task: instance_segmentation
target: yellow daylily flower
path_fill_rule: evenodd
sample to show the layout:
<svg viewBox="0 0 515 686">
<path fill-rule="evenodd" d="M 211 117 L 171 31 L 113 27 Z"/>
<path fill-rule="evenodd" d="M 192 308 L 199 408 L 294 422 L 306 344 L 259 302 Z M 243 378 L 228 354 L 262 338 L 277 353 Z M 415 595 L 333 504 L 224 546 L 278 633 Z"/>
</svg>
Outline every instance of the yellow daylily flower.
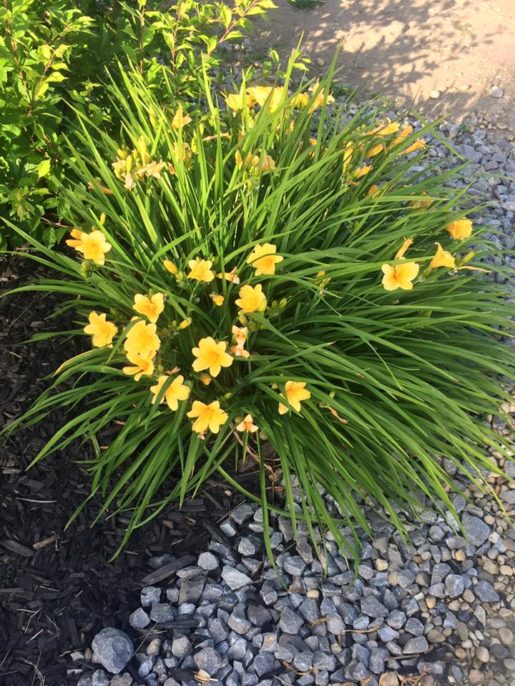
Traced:
<svg viewBox="0 0 515 686">
<path fill-rule="evenodd" d="M 236 429 L 238 432 L 255 433 L 259 427 L 254 423 L 252 415 L 249 413 L 237 424 Z"/>
<path fill-rule="evenodd" d="M 418 274 L 419 270 L 419 265 L 414 262 L 406 262 L 395 266 L 386 264 L 382 265 L 383 276 L 382 283 L 383 287 L 388 291 L 392 291 L 400 288 L 404 290 L 410 290 L 414 287 L 412 282 Z"/>
<path fill-rule="evenodd" d="M 159 161 L 150 161 L 149 163 L 140 168 L 135 172 L 137 177 L 149 177 L 158 179 L 161 178 L 161 173 L 163 169 L 166 165 L 165 162 Z"/>
<path fill-rule="evenodd" d="M 223 305 L 225 300 L 224 296 L 220 294 L 212 293 L 210 296 L 214 304 L 219 307 Z"/>
<path fill-rule="evenodd" d="M 262 107 L 267 106 L 270 112 L 275 112 L 285 99 L 287 94 L 284 87 L 255 86 L 247 88 L 247 94 L 253 98 L 255 102 Z"/>
<path fill-rule="evenodd" d="M 183 330 L 187 328 L 191 325 L 192 321 L 192 319 L 193 318 L 189 317 L 180 322 L 178 326 L 179 331 L 180 330 Z"/>
<path fill-rule="evenodd" d="M 410 247 L 413 243 L 413 239 L 411 238 L 407 238 L 409 239 L 405 239 L 401 247 L 397 252 L 395 256 L 396 261 L 397 260 L 403 258 L 405 254 Z"/>
<path fill-rule="evenodd" d="M 243 111 L 244 109 L 249 108 L 255 105 L 256 101 L 254 97 L 249 93 L 245 92 L 242 85 L 238 93 L 234 93 L 228 94 L 224 96 L 225 101 L 228 108 L 235 112 Z"/>
<path fill-rule="evenodd" d="M 164 309 L 164 293 L 157 293 L 149 297 L 137 293 L 134 297 L 134 304 L 133 308 L 136 312 L 145 316 L 152 323 L 156 323 L 160 315 Z"/>
<path fill-rule="evenodd" d="M 454 256 L 450 252 L 443 249 L 440 243 L 436 243 L 437 247 L 436 253 L 431 261 L 430 266 L 432 268 L 445 267 L 453 270 L 456 266 Z"/>
<path fill-rule="evenodd" d="M 83 232 L 75 228 L 71 232 L 72 239 L 66 240 L 67 245 L 84 255 L 84 259 L 89 260 L 99 265 L 105 265 L 105 254 L 110 251 L 112 247 L 107 241 L 102 231 L 98 230 L 94 230 L 89 233 Z"/>
<path fill-rule="evenodd" d="M 282 262 L 284 258 L 275 254 L 277 250 L 276 246 L 270 243 L 267 243 L 255 246 L 252 252 L 246 261 L 249 264 L 255 269 L 255 276 L 266 275 L 271 275 L 275 273 L 276 264 Z"/>
<path fill-rule="evenodd" d="M 187 278 L 204 282 L 211 282 L 215 277 L 215 275 L 211 268 L 212 266 L 212 261 L 196 258 L 188 262 L 190 272 L 187 276 Z"/>
<path fill-rule="evenodd" d="M 291 103 L 292 107 L 301 108 L 307 107 L 310 101 L 310 97 L 308 93 L 296 93 L 291 99 Z"/>
<path fill-rule="evenodd" d="M 466 218 L 463 218 L 450 223 L 445 229 L 449 232 L 453 239 L 461 240 L 469 238 L 472 234 L 472 229 L 473 225 L 472 221 Z"/>
<path fill-rule="evenodd" d="M 366 165 L 356 169 L 353 173 L 353 177 L 354 179 L 358 179 L 364 176 L 369 173 L 372 169 L 372 165 Z"/>
<path fill-rule="evenodd" d="M 185 116 L 182 105 L 180 105 L 177 110 L 172 120 L 172 127 L 176 129 L 181 129 L 193 120 L 186 114 Z"/>
<path fill-rule="evenodd" d="M 173 261 L 166 259 L 162 262 L 165 268 L 170 274 L 174 275 L 174 276 L 178 274 L 179 270 L 177 266 Z"/>
<path fill-rule="evenodd" d="M 270 155 L 265 153 L 262 157 L 248 152 L 244 160 L 241 153 L 238 149 L 235 153 L 235 161 L 238 169 L 242 169 L 244 165 L 250 168 L 250 170 L 255 172 L 261 170 L 262 173 L 267 173 L 274 170 L 276 166 L 274 159 Z"/>
<path fill-rule="evenodd" d="M 153 359 L 154 355 L 148 356 L 144 356 L 137 354 L 128 354 L 127 357 L 132 366 L 127 366 L 122 368 L 123 374 L 134 376 L 134 381 L 139 381 L 143 375 L 151 376 L 154 372 L 154 364 Z"/>
<path fill-rule="evenodd" d="M 381 124 L 377 127 L 365 133 L 365 135 L 369 135 L 386 136 L 392 135 L 396 133 L 400 130 L 400 124 L 397 122 L 389 122 L 386 124 Z"/>
<path fill-rule="evenodd" d="M 301 402 L 310 398 L 312 394 L 306 388 L 307 384 L 305 382 L 287 381 L 285 385 L 285 390 L 286 398 L 289 404 L 296 412 L 300 412 L 301 408 Z M 278 410 L 281 415 L 287 413 L 290 408 L 285 403 L 279 403 Z"/>
<path fill-rule="evenodd" d="M 156 332 L 156 323 L 150 323 L 148 324 L 140 320 L 133 324 L 127 334 L 124 344 L 124 348 L 128 356 L 137 355 L 144 357 L 152 357 L 160 347 L 160 340 Z"/>
<path fill-rule="evenodd" d="M 426 143 L 424 139 L 418 139 L 412 144 L 406 148 L 403 152 L 407 154 L 417 151 L 426 147 Z"/>
<path fill-rule="evenodd" d="M 201 373 L 199 377 L 200 381 L 206 386 L 210 385 L 211 384 L 213 379 L 206 373 Z"/>
<path fill-rule="evenodd" d="M 171 411 L 177 411 L 179 402 L 188 399 L 190 392 L 190 388 L 184 384 L 184 376 L 178 374 L 167 388 L 161 400 L 161 403 L 166 403 Z M 155 404 L 157 397 L 164 385 L 170 377 L 166 375 L 159 376 L 157 384 L 150 387 L 150 391 L 154 397 L 152 399 L 152 404 Z"/>
<path fill-rule="evenodd" d="M 227 342 L 216 342 L 212 337 L 206 337 L 199 340 L 198 347 L 192 348 L 192 353 L 196 358 L 192 365 L 194 371 L 199 372 L 207 370 L 212 377 L 217 377 L 222 368 L 226 368 L 232 365 L 233 361 L 232 356 L 227 353 Z"/>
<path fill-rule="evenodd" d="M 354 144 L 349 140 L 344 147 L 343 156 L 343 168 L 345 172 L 352 161 L 352 157 L 354 153 Z"/>
<path fill-rule="evenodd" d="M 315 94 L 312 102 L 309 108 L 308 112 L 311 114 L 317 109 L 323 106 L 324 103 L 331 104 L 335 102 L 334 97 L 330 94 L 325 92 L 325 89 L 321 89 L 317 81 L 309 90 L 313 94 Z"/>
<path fill-rule="evenodd" d="M 248 285 L 242 286 L 239 291 L 239 298 L 235 301 L 241 312 L 247 314 L 266 311 L 267 301 L 265 294 L 263 293 L 261 284 L 256 285 L 255 287 Z"/>
<path fill-rule="evenodd" d="M 118 329 L 114 323 L 106 320 L 106 314 L 104 313 L 99 314 L 93 311 L 88 315 L 89 324 L 84 327 L 84 332 L 92 336 L 92 345 L 95 347 L 103 347 L 110 346 L 114 337 L 117 333 Z"/>
<path fill-rule="evenodd" d="M 398 136 L 394 139 L 392 143 L 392 147 L 396 146 L 400 144 L 407 138 L 412 135 L 413 131 L 413 126 L 409 125 L 407 125 L 399 132 Z"/>
<path fill-rule="evenodd" d="M 384 151 L 386 146 L 382 143 L 380 143 L 375 145 L 367 151 L 366 156 L 369 157 L 374 157 L 378 155 Z"/>
<path fill-rule="evenodd" d="M 196 433 L 203 434 L 209 429 L 212 433 L 218 433 L 222 425 L 226 423 L 228 419 L 228 415 L 225 411 L 221 409 L 219 401 L 214 401 L 208 404 L 202 402 L 197 400 L 192 402 L 192 408 L 187 414 L 188 417 L 195 420 L 192 425 L 192 428 Z"/>
</svg>

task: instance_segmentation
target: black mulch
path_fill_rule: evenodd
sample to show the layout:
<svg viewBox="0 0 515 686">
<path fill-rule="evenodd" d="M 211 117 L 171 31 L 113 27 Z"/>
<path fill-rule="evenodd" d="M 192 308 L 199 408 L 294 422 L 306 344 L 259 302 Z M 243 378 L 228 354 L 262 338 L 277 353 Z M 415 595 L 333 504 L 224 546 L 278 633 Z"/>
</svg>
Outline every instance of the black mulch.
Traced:
<svg viewBox="0 0 515 686">
<path fill-rule="evenodd" d="M 198 555 L 213 534 L 223 538 L 217 523 L 234 503 L 222 484 L 213 483 L 203 498 L 188 502 L 180 512 L 171 508 L 136 533 L 123 553 L 115 561 L 109 561 L 121 539 L 125 521 L 119 515 L 91 526 L 99 507 L 99 501 L 92 501 L 71 526 L 64 530 L 69 518 L 89 490 L 89 477 L 82 467 L 72 461 L 84 458 L 86 447 L 76 446 L 44 460 L 28 471 L 26 467 L 63 419 L 58 414 L 43 423 L 23 430 L 0 444 L 0 682 L 3 686 L 63 686 L 77 683 L 77 676 L 69 672 L 72 651 L 88 647 L 94 634 L 106 625 L 127 629 L 129 610 L 137 606 L 140 587 L 164 577 L 172 578 L 174 567 L 162 570 L 152 580 L 149 559 L 167 553 L 177 556 Z M 57 301 L 42 293 L 24 293 L 0 300 L 0 427 L 25 410 L 49 382 L 43 379 L 73 353 L 69 343 L 57 344 L 51 340 L 29 345 L 20 344 L 36 332 L 60 327 L 47 318 Z M 34 276 L 35 270 L 29 260 L 3 256 L 0 260 L 0 291 L 8 290 Z"/>
</svg>

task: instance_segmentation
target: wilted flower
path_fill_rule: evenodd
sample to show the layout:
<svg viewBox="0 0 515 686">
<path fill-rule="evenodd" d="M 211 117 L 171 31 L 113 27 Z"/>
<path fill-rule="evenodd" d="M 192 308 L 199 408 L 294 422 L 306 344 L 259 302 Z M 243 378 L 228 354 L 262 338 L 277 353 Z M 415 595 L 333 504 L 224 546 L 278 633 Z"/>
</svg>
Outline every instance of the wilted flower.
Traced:
<svg viewBox="0 0 515 686">
<path fill-rule="evenodd" d="M 184 377 L 181 375 L 177 375 L 174 379 L 167 387 L 161 400 L 161 403 L 167 402 L 166 403 L 171 411 L 176 411 L 178 408 L 178 402 L 188 399 L 190 392 L 190 388 L 184 384 Z M 164 385 L 170 377 L 166 375 L 159 376 L 157 384 L 150 387 L 150 391 L 153 395 L 152 404 L 155 404 L 157 397 Z"/>
<path fill-rule="evenodd" d="M 106 320 L 106 313 L 99 314 L 93 311 L 88 316 L 89 324 L 84 327 L 84 332 L 92 336 L 92 343 L 94 347 L 103 347 L 110 346 L 114 337 L 118 330 L 115 324 Z"/>
<path fill-rule="evenodd" d="M 305 382 L 287 381 L 285 385 L 285 390 L 286 398 L 289 404 L 296 412 L 300 412 L 301 408 L 301 402 L 310 398 L 312 394 L 306 388 L 307 384 Z M 285 403 L 279 403 L 278 410 L 281 415 L 287 413 L 290 408 Z"/>
<path fill-rule="evenodd" d="M 258 431 L 258 426 L 254 423 L 253 418 L 251 414 L 248 414 L 237 424 L 236 429 L 238 432 L 242 432 L 253 433 Z"/>
<path fill-rule="evenodd" d="M 247 259 L 247 263 L 251 265 L 255 270 L 255 276 L 266 275 L 271 275 L 275 273 L 276 264 L 282 262 L 284 258 L 275 254 L 277 250 L 276 246 L 270 243 L 266 243 L 261 245 L 256 245 L 250 255 Z"/>
<path fill-rule="evenodd" d="M 218 433 L 220 428 L 228 419 L 228 415 L 225 411 L 221 409 L 219 401 L 214 401 L 209 404 L 197 400 L 192 402 L 192 408 L 187 414 L 188 417 L 195 420 L 192 425 L 192 428 L 196 433 L 203 434 L 209 429 L 212 433 Z"/>
<path fill-rule="evenodd" d="M 231 271 L 218 273 L 216 276 L 221 279 L 234 283 L 238 285 L 240 283 L 240 279 L 237 273 L 237 269 L 235 266 Z"/>
<path fill-rule="evenodd" d="M 172 120 L 172 127 L 176 129 L 181 129 L 193 120 L 186 114 L 185 116 L 182 105 L 179 106 Z"/>
<path fill-rule="evenodd" d="M 210 375 L 214 377 L 218 376 L 222 368 L 230 367 L 233 362 L 233 358 L 226 352 L 227 346 L 227 342 L 217 342 L 211 337 L 206 337 L 199 340 L 198 347 L 192 348 L 192 353 L 196 358 L 192 365 L 194 371 L 198 372 L 208 370 Z"/>
</svg>

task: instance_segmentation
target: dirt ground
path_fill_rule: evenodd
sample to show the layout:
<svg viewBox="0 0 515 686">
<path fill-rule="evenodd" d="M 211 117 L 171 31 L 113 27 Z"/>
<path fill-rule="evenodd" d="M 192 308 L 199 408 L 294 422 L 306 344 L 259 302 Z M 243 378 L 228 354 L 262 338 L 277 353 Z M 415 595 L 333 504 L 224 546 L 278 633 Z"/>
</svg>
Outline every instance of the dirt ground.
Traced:
<svg viewBox="0 0 515 686">
<path fill-rule="evenodd" d="M 427 116 L 449 115 L 458 120 L 472 111 L 484 114 L 494 126 L 498 123 L 500 128 L 515 128 L 515 0 L 326 0 L 318 6 L 299 10 L 287 0 L 276 0 L 279 9 L 270 11 L 269 16 L 256 27 L 252 39 L 253 50 L 264 51 L 270 46 L 279 49 L 282 54 L 295 47 L 303 35 L 303 51 L 312 59 L 315 69 L 324 70 L 338 49 L 339 79 L 344 83 L 359 87 L 362 92 L 379 94 L 391 99 L 399 107 L 413 106 Z"/>
</svg>

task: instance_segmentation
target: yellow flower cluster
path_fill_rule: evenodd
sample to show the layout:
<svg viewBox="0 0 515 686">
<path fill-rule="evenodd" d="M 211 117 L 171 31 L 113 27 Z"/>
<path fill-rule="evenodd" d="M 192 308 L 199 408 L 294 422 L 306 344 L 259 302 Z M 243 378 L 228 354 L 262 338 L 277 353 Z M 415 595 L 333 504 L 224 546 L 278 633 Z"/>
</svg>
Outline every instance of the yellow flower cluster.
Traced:
<svg viewBox="0 0 515 686">
<path fill-rule="evenodd" d="M 239 92 L 226 95 L 225 100 L 227 107 L 235 112 L 239 112 L 250 109 L 258 105 L 262 108 L 266 107 L 272 113 L 287 103 L 288 97 L 288 92 L 285 86 L 257 86 L 249 87 L 245 90 L 242 85 Z M 308 111 L 310 114 L 324 105 L 324 103 L 330 104 L 334 102 L 334 97 L 325 91 L 317 81 L 307 92 L 297 93 L 291 99 L 289 103 L 292 107 L 302 109 L 309 106 Z"/>
<path fill-rule="evenodd" d="M 413 290 L 413 282 L 419 274 L 420 266 L 417 262 L 404 260 L 399 264 L 394 265 L 384 264 L 382 266 L 383 277 L 382 284 L 385 290 L 391 291 L 399 289 L 406 290 Z M 429 265 L 429 270 L 442 267 L 448 269 L 457 269 L 456 259 L 451 252 L 444 250 L 441 244 L 436 242 L 437 249 Z M 466 218 L 462 218 L 447 225 L 446 229 L 452 237 L 457 240 L 463 240 L 469 238 L 472 234 L 472 221 Z M 414 240 L 410 238 L 405 240 L 403 244 L 395 256 L 395 260 L 401 260 Z M 467 267 L 460 267 L 464 269 Z M 469 267 L 471 269 L 477 268 Z"/>
<path fill-rule="evenodd" d="M 127 328 L 123 344 L 123 349 L 129 364 L 122 368 L 123 373 L 139 381 L 143 376 L 154 377 L 157 382 L 150 386 L 151 404 L 158 402 L 166 404 L 171 411 L 177 411 L 181 402 L 188 400 L 191 393 L 191 386 L 177 367 L 171 372 L 162 372 L 156 361 L 156 357 L 161 348 L 161 339 L 157 328 L 159 319 L 165 308 L 165 294 L 159 292 L 147 295 L 139 293 L 134 296 L 133 307 L 138 316 L 133 317 Z M 232 366 L 236 358 L 249 359 L 251 354 L 247 348 L 249 330 L 247 326 L 232 325 L 232 345 L 209 336 L 201 338 L 192 349 L 192 368 L 203 385 L 208 386 L 223 370 Z M 222 408 L 219 399 L 206 404 L 195 398 L 187 415 L 192 421 L 192 430 L 202 437 L 208 430 L 216 435 L 229 419 L 228 413 Z M 245 262 L 254 270 L 255 277 L 275 274 L 276 266 L 284 260 L 283 256 L 277 254 L 277 247 L 270 243 L 256 244 Z M 239 286 L 240 281 L 236 268 L 215 275 L 212 260 L 196 258 L 189 261 L 186 278 L 201 283 L 211 283 L 216 277 Z M 112 347 L 113 340 L 118 332 L 118 327 L 107 319 L 107 314 L 94 312 L 89 313 L 89 322 L 83 330 L 92 337 L 93 347 Z M 238 307 L 240 316 L 263 312 L 267 309 L 267 299 L 261 284 L 254 285 L 244 284 L 239 289 L 235 303 Z M 301 412 L 301 402 L 309 399 L 311 395 L 304 382 L 287 380 L 277 409 L 282 416 L 290 410 Z M 238 418 L 234 427 L 237 432 L 254 433 L 259 430 L 251 414 L 247 413 L 243 418 Z M 184 277 L 175 263 L 165 259 L 164 264 L 167 271 L 177 278 Z M 210 296 L 216 305 L 223 305 L 224 297 L 212 292 Z M 178 331 L 185 328 L 192 322 L 190 317 L 177 326 Z M 75 233 L 73 241 L 80 240 Z"/>
<path fill-rule="evenodd" d="M 160 178 L 162 172 L 165 167 L 169 167 L 166 162 L 153 160 L 147 149 L 147 144 L 144 138 L 140 137 L 134 149 L 129 152 L 120 148 L 117 152 L 117 158 L 112 164 L 112 166 L 115 176 L 124 182 L 125 187 L 129 190 L 133 189 L 138 181 L 144 178 Z"/>
</svg>

